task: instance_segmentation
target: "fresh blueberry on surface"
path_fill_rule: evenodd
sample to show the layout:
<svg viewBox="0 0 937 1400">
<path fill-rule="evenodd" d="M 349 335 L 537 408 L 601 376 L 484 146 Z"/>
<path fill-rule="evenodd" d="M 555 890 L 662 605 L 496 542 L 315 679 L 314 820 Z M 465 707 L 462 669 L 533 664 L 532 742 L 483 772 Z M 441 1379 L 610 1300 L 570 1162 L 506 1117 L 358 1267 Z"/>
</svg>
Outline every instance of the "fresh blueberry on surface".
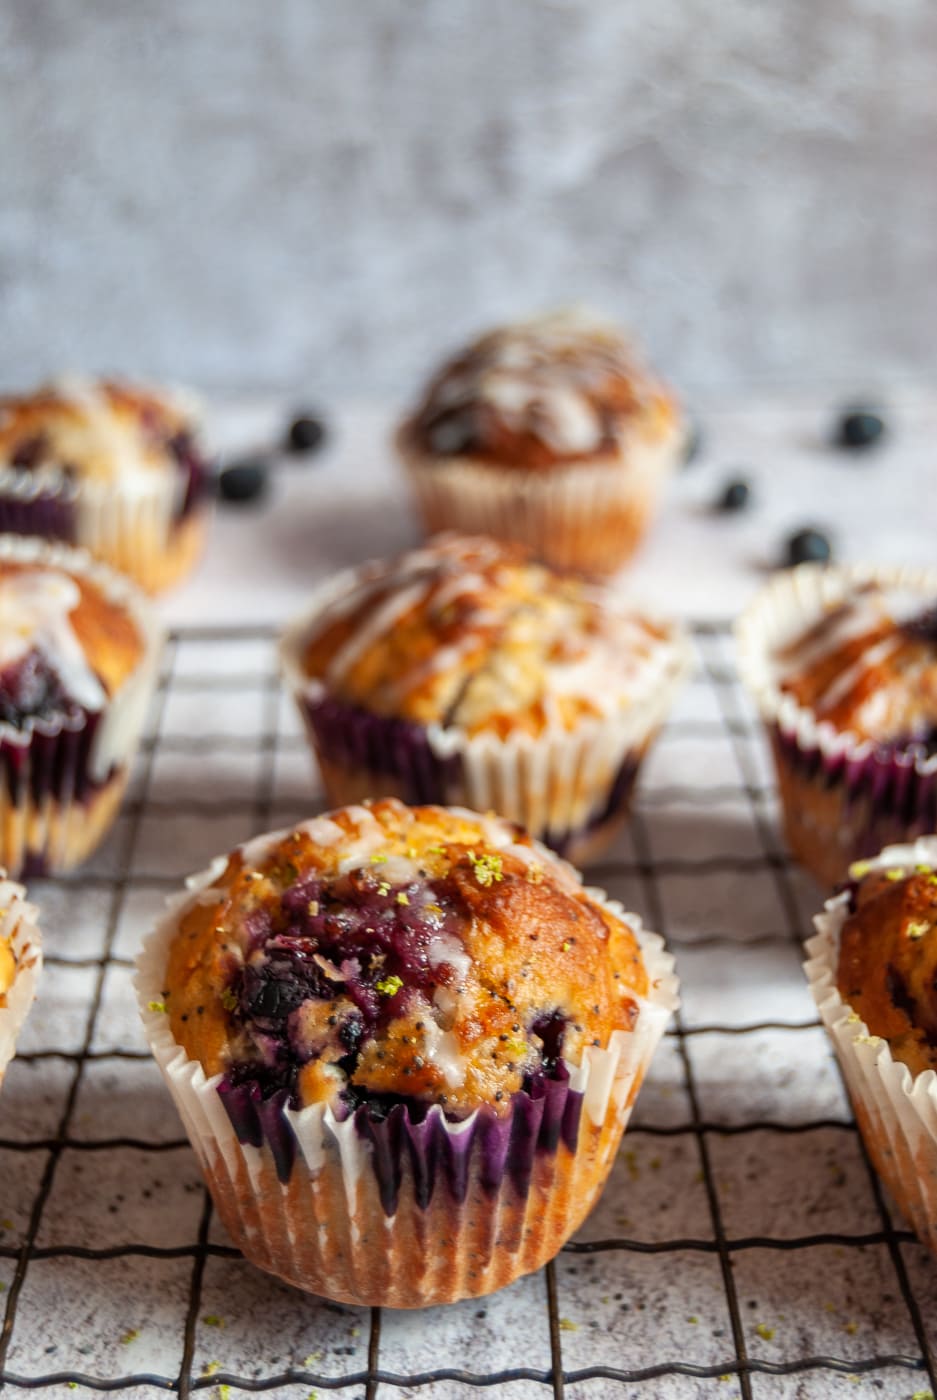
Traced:
<svg viewBox="0 0 937 1400">
<path fill-rule="evenodd" d="M 881 416 L 876 412 L 867 408 L 854 408 L 843 413 L 837 426 L 836 439 L 838 446 L 849 449 L 865 449 L 879 442 L 885 433 L 885 425 Z"/>
<path fill-rule="evenodd" d="M 828 562 L 832 556 L 832 549 L 828 537 L 820 530 L 813 528 L 803 528 L 789 537 L 786 548 L 787 563 L 792 566 L 808 562 Z"/>
<path fill-rule="evenodd" d="M 723 512 L 737 512 L 745 509 L 751 501 L 751 489 L 747 481 L 743 479 L 735 479 L 727 482 L 717 501 L 717 508 Z"/>
<path fill-rule="evenodd" d="M 218 494 L 223 501 L 233 503 L 244 504 L 261 499 L 268 487 L 268 471 L 265 463 L 245 461 L 231 465 L 221 471 L 218 478 Z"/>
<path fill-rule="evenodd" d="M 295 454 L 303 454 L 315 452 L 324 442 L 326 435 L 325 425 L 320 418 L 310 413 L 298 415 L 292 422 L 288 430 L 286 444 L 287 450 Z"/>
</svg>

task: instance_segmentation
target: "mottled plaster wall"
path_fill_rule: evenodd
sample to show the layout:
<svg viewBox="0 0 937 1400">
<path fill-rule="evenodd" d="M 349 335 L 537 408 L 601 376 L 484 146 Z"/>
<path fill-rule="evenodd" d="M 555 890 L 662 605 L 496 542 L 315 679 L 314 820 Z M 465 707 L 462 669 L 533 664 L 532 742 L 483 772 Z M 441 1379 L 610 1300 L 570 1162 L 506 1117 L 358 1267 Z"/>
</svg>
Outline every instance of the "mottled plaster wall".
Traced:
<svg viewBox="0 0 937 1400">
<path fill-rule="evenodd" d="M 692 386 L 732 386 L 770 380 L 864 382 L 937 372 L 937 4 L 932 0 L 253 0 L 4 0 L 0 10 L 0 379 L 24 381 L 62 365 L 120 367 L 216 387 L 311 385 L 324 390 L 404 391 L 437 348 L 488 320 L 557 301 L 590 300 L 633 322 L 675 378 Z"/>
</svg>

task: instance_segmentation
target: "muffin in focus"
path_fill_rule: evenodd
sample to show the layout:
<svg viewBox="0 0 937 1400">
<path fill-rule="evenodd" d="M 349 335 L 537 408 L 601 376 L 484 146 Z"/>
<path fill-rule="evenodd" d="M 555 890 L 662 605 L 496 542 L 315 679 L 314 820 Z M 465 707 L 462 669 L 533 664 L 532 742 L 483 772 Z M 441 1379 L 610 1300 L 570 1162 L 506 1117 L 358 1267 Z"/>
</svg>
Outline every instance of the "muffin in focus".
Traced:
<svg viewBox="0 0 937 1400">
<path fill-rule="evenodd" d="M 92 555 L 125 573 L 151 593 L 173 585 L 189 573 L 202 551 L 207 528 L 209 470 L 190 403 L 168 391 L 135 387 L 117 381 L 65 378 L 24 395 L 0 397 L 0 531 L 58 539 L 86 548 Z"/>
<path fill-rule="evenodd" d="M 34 999 L 36 985 L 42 966 L 41 945 L 37 911 L 34 906 L 26 902 L 26 892 L 23 887 L 5 878 L 4 872 L 0 871 L 0 1086 L 15 1051 L 16 1039 Z"/>
<path fill-rule="evenodd" d="M 658 730 L 689 667 L 688 642 L 673 625 L 647 620 L 610 592 L 532 561 L 522 546 L 445 534 L 417 550 L 340 575 L 320 588 L 307 612 L 286 632 L 281 648 L 281 666 L 303 716 L 331 803 L 391 795 L 412 802 L 452 803 L 498 812 L 581 864 L 604 848 L 622 820 L 643 755 Z"/>
<path fill-rule="evenodd" d="M 419 403 L 398 429 L 396 443 L 428 532 L 452 528 L 519 541 L 552 566 L 600 575 L 614 572 L 634 552 L 656 510 L 663 485 L 682 454 L 687 430 L 672 392 L 644 365 L 634 346 L 614 326 L 583 312 L 555 313 L 493 330 L 453 356 L 429 382 Z"/>
<path fill-rule="evenodd" d="M 869 1156 L 922 1242 L 937 1253 L 937 938 L 937 837 L 925 837 L 912 844 L 890 847 L 872 860 L 855 863 L 846 889 L 829 901 L 815 921 L 817 934 L 807 945 L 810 956 L 806 969 L 816 1004 L 833 1042 Z"/>
<path fill-rule="evenodd" d="M 574 870 L 507 822 L 457 809 L 410 808 L 388 799 L 340 810 L 248 843 L 203 873 L 143 947 L 136 984 L 146 1032 L 199 1155 L 219 1214 L 234 1240 L 252 1262 L 309 1291 L 344 1301 L 412 1308 L 487 1293 L 550 1259 L 587 1214 L 603 1185 L 649 1059 L 676 1002 L 676 983 L 661 941 L 597 892 L 585 890 Z"/>
<path fill-rule="evenodd" d="M 162 634 L 145 600 L 125 578 L 90 560 L 84 552 L 30 538 L 0 535 L 0 863 L 13 875 L 57 874 L 85 860 L 107 833 L 119 808 L 155 681 Z"/>
<path fill-rule="evenodd" d="M 828 888 L 844 878 L 850 863 L 894 843 L 937 829 L 937 573 L 920 570 L 803 566 L 774 579 L 744 614 L 737 627 L 740 669 L 756 700 L 771 741 L 780 790 L 787 841 L 794 855 Z"/>
</svg>

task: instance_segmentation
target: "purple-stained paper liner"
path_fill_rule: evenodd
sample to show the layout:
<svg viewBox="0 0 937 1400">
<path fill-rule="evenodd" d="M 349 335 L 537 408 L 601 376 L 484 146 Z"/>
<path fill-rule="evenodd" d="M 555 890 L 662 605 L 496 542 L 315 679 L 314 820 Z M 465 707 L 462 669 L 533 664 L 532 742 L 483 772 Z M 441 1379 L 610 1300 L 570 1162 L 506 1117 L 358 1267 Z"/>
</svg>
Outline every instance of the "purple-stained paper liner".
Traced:
<svg viewBox="0 0 937 1400">
<path fill-rule="evenodd" d="M 453 1200 L 464 1203 L 470 1180 L 477 1179 L 488 1196 L 496 1195 L 507 1177 L 521 1197 L 528 1191 L 537 1153 L 554 1153 L 561 1140 L 572 1153 L 577 1143 L 583 1096 L 570 1086 L 568 1069 L 561 1063 L 554 1078 L 541 1078 L 513 1096 L 509 1111 L 500 1116 L 487 1106 L 476 1111 L 466 1131 L 454 1137 L 447 1129 L 441 1109 L 422 1107 L 415 1117 L 406 1104 L 396 1104 L 387 1114 L 374 1114 L 366 1104 L 358 1106 L 352 1115 L 359 1138 L 368 1145 L 384 1212 L 391 1217 L 396 1211 L 405 1161 L 409 1163 L 417 1203 L 426 1207 L 437 1187 L 446 1189 Z M 222 1079 L 217 1090 L 240 1143 L 259 1148 L 268 1143 L 281 1183 L 289 1180 L 296 1157 L 296 1138 L 285 1111 L 288 1106 L 289 1092 L 281 1089 L 263 1100 L 257 1085 L 233 1085 Z"/>
<path fill-rule="evenodd" d="M 27 473 L 0 470 L 0 533 L 37 536 L 42 538 L 57 539 L 70 543 L 76 542 L 77 526 L 77 512 L 74 486 L 62 476 L 59 486 L 52 481 L 47 485 L 39 485 L 29 480 Z"/>
</svg>

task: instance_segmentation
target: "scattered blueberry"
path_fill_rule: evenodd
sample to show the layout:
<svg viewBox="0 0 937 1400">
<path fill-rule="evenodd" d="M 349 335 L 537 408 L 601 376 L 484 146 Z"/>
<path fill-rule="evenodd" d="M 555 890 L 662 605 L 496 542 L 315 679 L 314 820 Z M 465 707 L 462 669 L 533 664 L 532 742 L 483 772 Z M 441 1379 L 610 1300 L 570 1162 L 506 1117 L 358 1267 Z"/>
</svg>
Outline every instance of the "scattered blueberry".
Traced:
<svg viewBox="0 0 937 1400">
<path fill-rule="evenodd" d="M 794 566 L 807 562 L 828 562 L 833 554 L 829 538 L 822 532 L 814 528 L 806 528 L 796 532 L 788 539 L 786 548 L 788 565 Z"/>
<path fill-rule="evenodd" d="M 321 419 L 311 414 L 303 414 L 294 419 L 288 430 L 286 446 L 288 451 L 297 454 L 313 453 L 323 444 L 326 434 L 325 426 Z"/>
<path fill-rule="evenodd" d="M 704 444 L 704 437 L 700 425 L 695 420 L 691 420 L 689 426 L 684 448 L 683 467 L 688 466 L 701 455 Z"/>
<path fill-rule="evenodd" d="M 884 435 L 885 425 L 881 415 L 869 409 L 857 408 L 845 412 L 840 419 L 837 429 L 836 440 L 839 446 L 849 449 L 865 449 L 877 443 Z"/>
<path fill-rule="evenodd" d="M 222 500 L 234 503 L 247 503 L 262 498 L 268 487 L 268 470 L 263 462 L 242 462 L 233 464 L 220 472 L 218 479 L 218 494 Z"/>
<path fill-rule="evenodd" d="M 742 479 L 737 479 L 727 482 L 716 504 L 719 510 L 725 512 L 737 512 L 745 509 L 750 502 L 751 490 L 748 482 Z"/>
</svg>

